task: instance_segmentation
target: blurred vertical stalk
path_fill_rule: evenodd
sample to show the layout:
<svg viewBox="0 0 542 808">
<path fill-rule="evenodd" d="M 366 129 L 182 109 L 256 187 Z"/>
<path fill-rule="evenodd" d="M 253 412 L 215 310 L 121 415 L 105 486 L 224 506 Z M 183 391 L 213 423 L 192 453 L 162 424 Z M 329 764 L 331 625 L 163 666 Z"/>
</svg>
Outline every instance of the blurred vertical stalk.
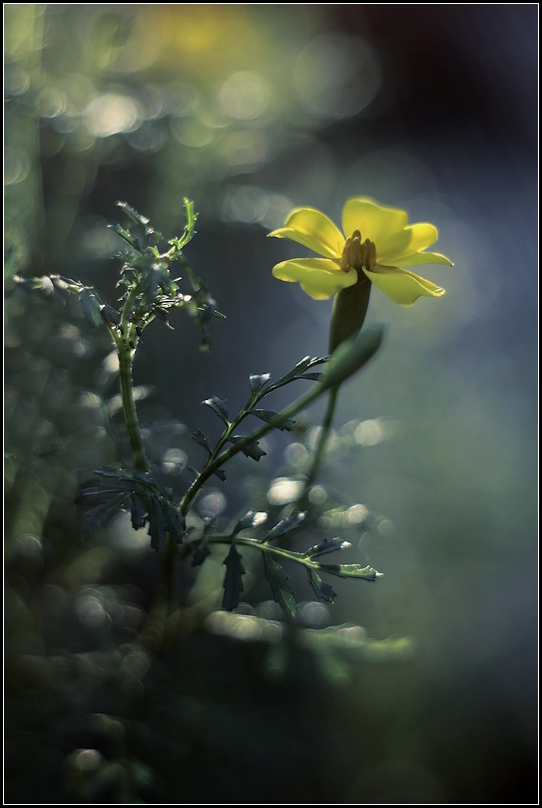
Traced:
<svg viewBox="0 0 542 808">
<path fill-rule="evenodd" d="M 31 262 L 36 275 L 36 265 L 43 260 L 39 244 L 39 237 L 43 222 L 44 211 L 40 156 L 38 94 L 42 79 L 41 66 L 45 4 L 6 4 L 4 8 L 5 82 L 6 99 L 5 108 L 5 147 L 6 151 L 5 190 L 5 213 L 7 272 L 12 274 Z"/>
</svg>

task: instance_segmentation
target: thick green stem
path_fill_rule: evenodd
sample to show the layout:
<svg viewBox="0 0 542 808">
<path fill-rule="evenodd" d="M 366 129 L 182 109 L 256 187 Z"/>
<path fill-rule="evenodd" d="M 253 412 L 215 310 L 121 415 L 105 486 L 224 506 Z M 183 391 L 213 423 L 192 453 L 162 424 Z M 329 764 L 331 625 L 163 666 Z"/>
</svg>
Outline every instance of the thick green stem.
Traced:
<svg viewBox="0 0 542 808">
<path fill-rule="evenodd" d="M 136 468 L 140 471 L 145 472 L 149 471 L 143 448 L 134 399 L 133 392 L 132 376 L 133 350 L 123 342 L 117 345 L 119 362 L 119 374 L 123 413 L 134 457 Z"/>
</svg>

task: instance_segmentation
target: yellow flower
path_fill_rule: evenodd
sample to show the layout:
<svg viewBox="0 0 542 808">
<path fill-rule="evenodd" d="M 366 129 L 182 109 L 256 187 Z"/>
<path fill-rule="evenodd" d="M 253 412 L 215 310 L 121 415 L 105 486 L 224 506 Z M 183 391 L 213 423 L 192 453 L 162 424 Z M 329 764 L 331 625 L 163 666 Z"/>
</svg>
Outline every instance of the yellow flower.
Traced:
<svg viewBox="0 0 542 808">
<path fill-rule="evenodd" d="M 271 232 L 269 236 L 288 238 L 307 247 L 323 257 L 291 259 L 278 264 L 272 270 L 276 278 L 290 282 L 299 282 L 304 291 L 315 299 L 327 299 L 367 278 L 394 302 L 409 307 L 420 296 L 439 297 L 444 294 L 444 289 L 404 268 L 409 266 L 435 263 L 453 266 L 452 262 L 442 254 L 424 251 L 438 239 L 437 229 L 430 223 L 408 224 L 407 212 L 397 209 L 384 207 L 368 198 L 357 197 L 347 200 L 342 213 L 343 234 L 326 215 L 313 208 L 296 208 L 287 217 L 284 227 Z"/>
</svg>

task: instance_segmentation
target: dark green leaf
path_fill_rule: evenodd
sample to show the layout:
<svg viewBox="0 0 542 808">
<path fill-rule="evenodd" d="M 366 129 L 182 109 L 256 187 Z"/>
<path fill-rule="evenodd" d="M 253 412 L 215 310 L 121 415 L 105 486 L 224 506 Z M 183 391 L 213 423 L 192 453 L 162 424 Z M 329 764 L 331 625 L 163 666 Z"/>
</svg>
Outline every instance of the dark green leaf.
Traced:
<svg viewBox="0 0 542 808">
<path fill-rule="evenodd" d="M 162 506 L 162 510 L 165 517 L 167 528 L 172 540 L 177 544 L 181 544 L 183 540 L 183 536 L 186 529 L 186 524 L 184 519 L 172 505 L 166 502 Z"/>
<path fill-rule="evenodd" d="M 288 578 L 284 573 L 280 565 L 270 558 L 267 553 L 263 553 L 264 568 L 265 576 L 269 582 L 275 601 L 279 603 L 286 615 L 293 617 L 296 613 L 298 607 L 292 592 L 291 588 L 288 584 Z"/>
<path fill-rule="evenodd" d="M 208 544 L 206 539 L 204 538 L 194 552 L 192 563 L 193 567 L 203 564 L 203 563 L 211 551 Z"/>
<path fill-rule="evenodd" d="M 262 457 L 266 455 L 266 452 L 260 448 L 258 441 L 253 441 L 247 445 L 241 450 L 245 456 L 250 457 L 257 461 Z M 243 436 L 239 435 L 233 435 L 227 439 L 234 444 L 243 439 Z"/>
<path fill-rule="evenodd" d="M 224 581 L 224 594 L 222 606 L 229 611 L 237 607 L 239 600 L 239 594 L 243 589 L 242 576 L 245 571 L 242 561 L 242 557 L 238 551 L 234 542 L 232 542 L 229 553 L 223 563 L 226 565 L 226 573 Z"/>
<path fill-rule="evenodd" d="M 269 410 L 253 409 L 255 410 L 251 410 L 251 414 L 255 415 L 262 420 L 269 422 L 276 417 L 277 413 Z M 288 418 L 281 422 L 283 423 L 278 424 L 276 428 L 280 430 L 292 431 L 295 424 L 295 420 Z"/>
<path fill-rule="evenodd" d="M 191 438 L 197 443 L 205 448 L 211 454 L 211 449 L 208 440 L 207 436 L 199 428 L 196 432 L 191 434 Z"/>
<path fill-rule="evenodd" d="M 131 503 L 131 520 L 133 528 L 137 530 L 145 526 L 147 514 L 147 509 L 141 500 L 135 493 L 131 493 L 130 497 Z"/>
<path fill-rule="evenodd" d="M 85 289 L 82 289 L 80 295 L 80 300 L 84 316 L 91 325 L 98 327 L 102 322 L 100 311 L 100 307 L 97 296 Z"/>
<path fill-rule="evenodd" d="M 155 497 L 151 497 L 148 517 L 149 521 L 149 533 L 151 537 L 151 547 L 158 551 L 165 549 L 167 542 L 165 531 L 167 527 L 166 521 L 161 508 L 160 503 Z"/>
<path fill-rule="evenodd" d="M 107 524 L 120 509 L 127 497 L 126 493 L 121 493 L 104 503 L 97 506 L 86 513 L 83 519 L 81 529 L 81 534 L 83 539 L 91 538 L 95 533 Z"/>
<path fill-rule="evenodd" d="M 212 396 L 208 399 L 203 401 L 202 403 L 210 408 L 223 420 L 226 425 L 229 425 L 228 414 L 227 399 L 222 400 L 215 396 Z"/>
<path fill-rule="evenodd" d="M 259 392 L 264 385 L 268 382 L 270 378 L 270 373 L 255 375 L 250 375 L 249 380 L 251 391 L 255 393 Z"/>
<path fill-rule="evenodd" d="M 306 512 L 299 512 L 301 513 L 286 517 L 281 520 L 272 528 L 264 539 L 265 543 L 280 536 L 282 536 L 298 528 L 306 518 Z"/>
<path fill-rule="evenodd" d="M 322 580 L 318 574 L 313 569 L 308 569 L 310 583 L 318 597 L 329 602 L 333 602 L 336 595 L 331 586 L 324 582 Z"/>
</svg>

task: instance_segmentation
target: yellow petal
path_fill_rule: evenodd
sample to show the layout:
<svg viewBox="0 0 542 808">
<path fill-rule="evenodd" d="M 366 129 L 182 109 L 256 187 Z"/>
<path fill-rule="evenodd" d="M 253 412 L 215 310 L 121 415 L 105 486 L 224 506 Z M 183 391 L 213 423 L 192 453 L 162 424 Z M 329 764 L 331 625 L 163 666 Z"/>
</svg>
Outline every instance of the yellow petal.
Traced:
<svg viewBox="0 0 542 808">
<path fill-rule="evenodd" d="M 347 272 L 342 271 L 336 262 L 326 259 L 312 259 L 292 259 L 281 263 L 272 268 L 274 277 L 289 282 L 299 282 L 303 290 L 314 299 L 320 300 L 332 297 L 342 289 L 352 286 L 357 282 L 358 276 L 355 269 L 351 269 Z"/>
<path fill-rule="evenodd" d="M 455 266 L 446 256 L 438 253 L 428 252 L 420 252 L 409 256 L 394 258 L 394 261 L 402 266 L 409 266 L 431 264 L 442 264 L 450 266 Z"/>
<path fill-rule="evenodd" d="M 402 265 L 403 258 L 414 254 L 432 245 L 438 239 L 438 231 L 432 224 L 422 223 L 418 223 L 404 228 L 402 232 L 392 236 L 385 245 L 376 244 L 377 252 L 377 258 L 381 258 L 384 264 L 394 263 L 393 264 Z"/>
<path fill-rule="evenodd" d="M 309 248 L 319 254 L 329 258 L 340 258 L 343 250 L 345 239 L 334 223 L 324 214 L 314 208 L 297 208 L 292 211 L 287 218 L 284 226 L 268 234 L 269 236 L 281 238 L 288 238 Z"/>
<path fill-rule="evenodd" d="M 360 230 L 362 240 L 368 239 L 376 244 L 377 256 L 385 253 L 389 242 L 393 243 L 398 236 L 405 241 L 405 236 L 400 235 L 408 223 L 407 212 L 397 209 L 382 207 L 369 198 L 356 197 L 348 200 L 343 209 L 342 219 L 343 229 L 346 236 L 350 237 L 356 229 Z"/>
<path fill-rule="evenodd" d="M 377 265 L 374 271 L 363 270 L 372 283 L 392 300 L 397 303 L 404 306 L 410 306 L 421 296 L 440 297 L 445 294 L 445 290 L 407 270 L 388 266 Z"/>
</svg>

